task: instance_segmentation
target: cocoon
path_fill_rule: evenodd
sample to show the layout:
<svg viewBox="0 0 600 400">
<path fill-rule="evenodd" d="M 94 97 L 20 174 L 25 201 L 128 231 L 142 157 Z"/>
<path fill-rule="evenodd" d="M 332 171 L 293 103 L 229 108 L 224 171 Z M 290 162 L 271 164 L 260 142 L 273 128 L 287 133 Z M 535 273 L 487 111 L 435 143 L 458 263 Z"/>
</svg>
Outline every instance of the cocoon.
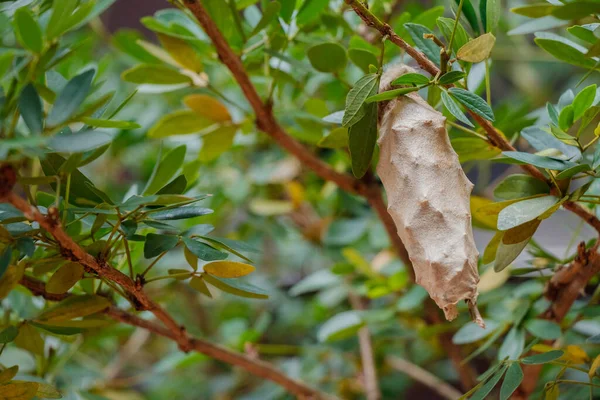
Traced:
<svg viewBox="0 0 600 400">
<path fill-rule="evenodd" d="M 478 253 L 473 238 L 469 200 L 473 185 L 464 174 L 455 152 L 451 146 L 445 126 L 446 118 L 414 92 L 380 105 L 378 142 L 380 149 L 377 171 L 387 193 L 388 210 L 394 221 L 399 235 L 406 247 L 414 268 L 417 283 L 424 287 L 439 307 L 443 309 L 447 319 L 452 320 L 458 315 L 456 305 L 460 300 L 466 300 L 475 322 L 483 327 L 483 321 L 476 308 L 477 286 L 479 279 L 477 267 Z M 390 88 L 390 82 L 403 74 L 415 71 L 403 64 L 389 69 L 381 78 L 380 92 Z"/>
</svg>

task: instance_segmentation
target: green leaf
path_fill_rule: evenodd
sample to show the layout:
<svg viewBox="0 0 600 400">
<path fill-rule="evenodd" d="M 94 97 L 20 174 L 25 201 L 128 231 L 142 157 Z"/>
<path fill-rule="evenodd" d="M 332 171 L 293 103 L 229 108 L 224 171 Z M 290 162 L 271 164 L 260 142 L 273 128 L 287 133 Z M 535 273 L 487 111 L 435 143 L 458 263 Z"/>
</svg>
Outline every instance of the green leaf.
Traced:
<svg viewBox="0 0 600 400">
<path fill-rule="evenodd" d="M 174 248 L 178 244 L 179 240 L 179 236 L 165 235 L 161 234 L 147 233 L 144 244 L 144 257 L 147 259 L 153 258 L 157 256 Z"/>
<path fill-rule="evenodd" d="M 352 48 L 348 50 L 348 56 L 353 63 L 361 69 L 364 73 L 368 73 L 370 65 L 378 66 L 379 62 L 375 54 L 368 50 L 356 48 Z"/>
<path fill-rule="evenodd" d="M 351 156 L 352 168 L 353 173 L 357 178 L 361 178 L 369 170 L 375 148 L 377 137 L 377 105 L 374 103 L 365 106 L 366 110 L 364 115 L 360 120 L 350 127 L 348 132 L 349 138 L 349 147 Z"/>
<path fill-rule="evenodd" d="M 104 128 L 130 129 L 136 129 L 141 127 L 140 125 L 134 122 L 117 120 L 102 119 L 83 117 L 81 121 L 90 126 Z"/>
<path fill-rule="evenodd" d="M 523 371 L 521 367 L 518 362 L 510 363 L 502 384 L 500 392 L 500 400 L 508 400 L 511 396 L 514 391 L 518 388 L 522 381 L 524 377 Z"/>
<path fill-rule="evenodd" d="M 359 79 L 354 86 L 349 92 L 346 98 L 346 105 L 342 121 L 342 125 L 347 127 L 355 124 L 365 115 L 367 107 L 363 107 L 365 101 L 367 97 L 377 92 L 379 77 L 377 74 L 368 74 Z"/>
<path fill-rule="evenodd" d="M 197 50 L 181 39 L 159 33 L 157 33 L 159 40 L 163 47 L 175 61 L 180 66 L 196 73 L 203 71 L 203 65 L 197 53 Z M 182 81 L 177 83 L 183 83 Z"/>
<path fill-rule="evenodd" d="M 330 42 L 326 42 L 309 47 L 307 51 L 307 55 L 312 66 L 318 71 L 328 73 L 334 72 L 342 69 L 346 66 L 347 60 L 346 49 L 337 43 Z"/>
<path fill-rule="evenodd" d="M 209 274 L 221 278 L 238 278 L 252 273 L 256 269 L 251 265 L 247 264 L 233 261 L 213 261 L 208 263 L 203 266 L 204 271 Z"/>
<path fill-rule="evenodd" d="M 32 134 L 37 135 L 41 134 L 43 130 L 43 113 L 41 100 L 35 88 L 32 84 L 29 84 L 24 87 L 19 98 L 19 110 L 23 119 L 29 130 Z"/>
<path fill-rule="evenodd" d="M 57 152 L 80 153 L 96 149 L 112 142 L 113 138 L 113 135 L 107 132 L 93 131 L 84 132 L 66 135 L 57 135 L 52 137 L 48 142 L 48 146 Z"/>
<path fill-rule="evenodd" d="M 71 172 L 71 182 L 69 202 L 79 205 L 85 206 L 89 206 L 90 203 L 95 204 L 102 203 L 104 200 L 94 191 L 89 188 L 94 187 L 93 183 L 77 169 Z M 58 175 L 66 160 L 58 154 L 50 153 L 41 161 L 42 168 L 46 176 L 54 176 Z M 66 185 L 61 185 L 61 194 L 64 198 L 66 191 Z M 57 187 L 53 184 L 53 188 Z"/>
<path fill-rule="evenodd" d="M 18 334 L 18 328 L 15 326 L 11 325 L 1 331 L 0 332 L 0 342 L 1 344 L 5 344 L 14 341 Z"/>
<path fill-rule="evenodd" d="M 1 279 L 11 262 L 12 258 L 13 251 L 12 246 L 8 245 L 2 249 L 2 251 L 0 254 L 0 277 Z M 5 230 L 4 233 L 8 234 Z"/>
<path fill-rule="evenodd" d="M 497 372 L 478 390 L 470 397 L 470 400 L 483 400 L 487 399 L 490 393 L 498 383 L 506 371 L 509 365 L 505 365 Z"/>
<path fill-rule="evenodd" d="M 195 112 L 191 110 L 180 110 L 163 116 L 148 132 L 148 136 L 151 138 L 162 138 L 174 135 L 181 135 L 198 133 L 215 124 L 213 120 L 207 118 L 199 115 Z"/>
<path fill-rule="evenodd" d="M 187 149 L 186 145 L 180 145 L 167 153 L 164 158 L 157 163 L 148 182 L 146 187 L 143 192 L 143 195 L 151 195 L 156 193 L 172 179 L 183 164 L 185 159 L 186 149 Z"/>
<path fill-rule="evenodd" d="M 490 33 L 486 33 L 468 42 L 457 51 L 457 58 L 463 61 L 474 63 L 481 62 L 489 58 L 496 40 L 494 35 Z"/>
<path fill-rule="evenodd" d="M 590 165 L 586 164 L 580 164 L 567 169 L 557 174 L 555 178 L 558 180 L 566 179 L 570 178 L 579 173 L 582 172 L 590 171 L 592 169 Z"/>
<path fill-rule="evenodd" d="M 531 4 L 524 6 L 514 8 L 510 9 L 511 12 L 531 18 L 540 18 L 551 14 L 552 12 L 557 6 L 552 4 L 546 3 L 538 3 L 536 4 Z"/>
<path fill-rule="evenodd" d="M 562 334 L 560 326 L 554 322 L 548 320 L 538 319 L 528 320 L 524 325 L 528 332 L 537 337 L 544 340 L 555 340 L 561 337 Z"/>
<path fill-rule="evenodd" d="M 465 115 L 461 109 L 459 104 L 449 95 L 445 91 L 441 91 L 441 96 L 442 102 L 448 111 L 452 115 L 458 120 L 471 127 L 475 127 L 470 121 Z"/>
<path fill-rule="evenodd" d="M 304 25 L 316 19 L 327 9 L 329 4 L 329 0 L 304 0 L 303 4 L 299 9 L 296 18 L 296 23 L 300 26 Z"/>
<path fill-rule="evenodd" d="M 57 97 L 52 108 L 49 113 L 46 122 L 47 126 L 56 126 L 65 122 L 78 110 L 90 91 L 93 78 L 96 70 L 90 69 L 76 76 L 67 83 Z"/>
<path fill-rule="evenodd" d="M 463 26 L 459 23 L 455 32 L 452 48 L 455 52 L 468 42 L 469 36 Z M 449 41 L 452 34 L 454 27 L 455 19 L 441 17 L 437 19 L 437 24 L 447 41 Z"/>
<path fill-rule="evenodd" d="M 462 104 L 468 109 L 472 111 L 483 118 L 493 122 L 494 120 L 494 115 L 492 110 L 488 104 L 480 97 L 473 93 L 463 89 L 457 88 L 450 88 L 449 93 Z"/>
<path fill-rule="evenodd" d="M 203 275 L 203 279 L 210 284 L 225 292 L 241 297 L 261 299 L 265 299 L 268 298 L 268 294 L 261 289 L 253 285 L 244 282 L 239 279 L 218 278 L 210 275 Z"/>
<path fill-rule="evenodd" d="M 190 281 L 190 287 L 191 287 L 196 290 L 210 298 L 212 298 L 212 295 L 208 287 L 204 281 L 202 277 L 193 277 Z"/>
<path fill-rule="evenodd" d="M 476 342 L 488 336 L 495 331 L 498 326 L 498 323 L 492 320 L 486 320 L 486 327 L 482 328 L 478 325 L 472 322 L 469 322 L 461 327 L 454 335 L 452 338 L 452 342 L 458 345 Z"/>
<path fill-rule="evenodd" d="M 588 69 L 594 69 L 597 62 L 585 55 L 586 49 L 557 35 L 545 32 L 538 32 L 534 41 L 541 48 L 556 58 L 567 63 L 579 66 Z"/>
<path fill-rule="evenodd" d="M 556 7 L 552 10 L 552 15 L 557 18 L 565 20 L 572 20 L 586 17 L 592 14 L 600 14 L 600 6 L 597 2 L 591 1 L 578 1 L 573 3 L 567 3 L 562 6 Z"/>
<path fill-rule="evenodd" d="M 171 67 L 163 65 L 145 64 L 140 64 L 123 72 L 121 77 L 125 81 L 138 84 L 153 84 L 162 85 L 185 84 L 191 84 L 192 80 L 190 77 L 179 72 L 175 69 Z"/>
<path fill-rule="evenodd" d="M 222 252 L 207 244 L 193 239 L 184 237 L 183 241 L 188 250 L 197 257 L 202 260 L 207 261 L 211 261 L 224 260 L 229 256 L 226 253 Z"/>
<path fill-rule="evenodd" d="M 391 82 L 391 86 L 398 85 L 405 85 L 410 84 L 421 85 L 425 85 L 429 83 L 429 79 L 423 75 L 418 73 L 409 73 L 403 75 Z"/>
<path fill-rule="evenodd" d="M 62 398 L 62 393 L 52 386 L 46 383 L 42 382 L 36 382 L 38 386 L 37 388 L 36 397 L 46 399 L 58 399 Z"/>
<path fill-rule="evenodd" d="M 500 18 L 502 14 L 502 6 L 500 0 L 486 0 L 485 3 L 485 17 L 484 30 L 487 32 L 493 32 L 497 29 Z M 482 2 L 485 0 L 481 0 Z"/>
<path fill-rule="evenodd" d="M 27 6 L 17 9 L 14 15 L 15 33 L 21 45 L 35 53 L 41 53 L 43 49 L 43 38 L 41 29 L 38 23 Z"/>
<path fill-rule="evenodd" d="M 525 338 L 525 332 L 521 329 L 514 326 L 509 332 L 505 338 L 499 350 L 496 358 L 500 361 L 507 357 L 512 360 L 518 359 L 522 352 L 524 348 Z"/>
<path fill-rule="evenodd" d="M 506 151 L 502 153 L 502 154 L 512 159 L 541 168 L 542 168 L 560 171 L 565 170 L 574 166 L 578 164 L 573 163 L 573 162 L 553 157 L 543 156 L 523 152 L 513 151 Z"/>
<path fill-rule="evenodd" d="M 561 350 L 551 350 L 551 351 L 526 357 L 522 361 L 523 364 L 544 364 L 558 359 L 564 355 L 564 352 Z"/>
<path fill-rule="evenodd" d="M 531 239 L 529 237 L 521 242 L 512 244 L 506 244 L 501 240 L 498 246 L 497 250 L 495 254 L 494 267 L 494 272 L 500 272 L 510 265 L 519 255 L 525 248 Z"/>
<path fill-rule="evenodd" d="M 43 312 L 38 316 L 38 320 L 42 321 L 53 322 L 66 321 L 81 317 L 83 317 L 97 313 L 107 308 L 111 305 L 109 300 L 103 297 L 95 295 L 84 295 L 80 296 L 71 296 L 52 307 L 49 308 Z"/>
<path fill-rule="evenodd" d="M 597 89 L 597 85 L 594 84 L 585 88 L 579 92 L 573 101 L 572 105 L 574 113 L 574 120 L 576 121 L 580 119 L 588 109 L 593 105 L 596 94 Z"/>
<path fill-rule="evenodd" d="M 356 311 L 345 311 L 334 316 L 324 323 L 319 329 L 317 333 L 317 336 L 320 342 L 329 342 L 346 338 L 355 335 L 361 327 L 365 326 L 365 323 Z"/>
<path fill-rule="evenodd" d="M 572 105 L 568 105 L 562 109 L 559 115 L 558 125 L 561 130 L 565 131 L 569 129 L 573 125 L 574 121 L 574 109 Z M 571 142 L 575 142 L 575 138 L 569 135 L 564 132 L 558 132 L 558 134 L 552 125 L 551 129 L 552 133 L 560 140 L 564 141 L 567 143 Z"/>
<path fill-rule="evenodd" d="M 326 148 L 338 149 L 343 148 L 347 148 L 349 142 L 348 129 L 343 127 L 338 127 L 325 134 L 325 135 L 317 144 L 319 147 Z"/>
<path fill-rule="evenodd" d="M 479 23 L 475 9 L 470 0 L 463 0 L 462 12 L 472 28 L 476 35 L 479 34 L 480 28 Z M 455 0 L 457 6 L 460 2 L 460 0 Z"/>
<path fill-rule="evenodd" d="M 375 95 L 372 95 L 364 101 L 368 104 L 373 103 L 390 100 L 407 94 L 413 92 L 418 91 L 422 87 L 405 87 L 407 88 L 402 88 L 391 90 L 386 91 Z"/>
<path fill-rule="evenodd" d="M 438 81 L 440 85 L 448 85 L 456 82 L 465 77 L 466 75 L 464 72 L 460 71 L 450 71 L 440 77 Z"/>
<path fill-rule="evenodd" d="M 83 277 L 84 269 L 81 264 L 74 262 L 69 262 L 58 269 L 51 277 L 46 285 L 46 291 L 50 293 L 61 294 L 65 293 L 79 281 Z"/>
<path fill-rule="evenodd" d="M 548 195 L 524 200 L 511 204 L 500 211 L 498 218 L 498 229 L 503 231 L 523 224 L 537 218 L 556 205 L 559 200 L 557 197 Z"/>
<path fill-rule="evenodd" d="M 242 252 L 259 253 L 259 251 L 243 242 L 238 241 L 225 238 L 217 238 L 204 236 L 200 236 L 205 240 L 249 262 L 253 262 L 252 260 L 241 253 Z"/>
<path fill-rule="evenodd" d="M 160 211 L 152 211 L 151 218 L 155 220 L 161 221 L 166 220 L 174 220 L 187 219 L 205 215 L 210 214 L 214 211 L 213 210 L 206 208 L 194 206 L 187 206 L 168 210 Z"/>
<path fill-rule="evenodd" d="M 427 39 L 422 36 L 433 33 L 430 29 L 422 25 L 411 23 L 405 23 L 404 26 L 419 49 L 432 61 L 439 66 L 440 64 L 440 49 L 431 39 Z"/>
<path fill-rule="evenodd" d="M 281 8 L 281 4 L 277 1 L 272 1 L 262 8 L 262 17 L 252 31 L 248 36 L 249 38 L 254 36 L 266 27 L 277 18 L 277 16 Z"/>
<path fill-rule="evenodd" d="M 499 199 L 504 200 L 510 200 L 533 196 L 541 194 L 549 194 L 550 190 L 549 186 L 544 182 L 528 175 L 518 174 L 508 176 L 494 189 L 494 196 Z"/>
</svg>

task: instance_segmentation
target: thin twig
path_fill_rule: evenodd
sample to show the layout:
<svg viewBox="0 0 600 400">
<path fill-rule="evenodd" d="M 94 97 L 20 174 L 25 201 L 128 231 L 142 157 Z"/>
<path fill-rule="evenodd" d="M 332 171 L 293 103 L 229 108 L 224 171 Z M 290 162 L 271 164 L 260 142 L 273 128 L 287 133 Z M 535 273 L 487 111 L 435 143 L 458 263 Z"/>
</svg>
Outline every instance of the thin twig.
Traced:
<svg viewBox="0 0 600 400">
<path fill-rule="evenodd" d="M 426 386 L 444 398 L 451 400 L 455 400 L 461 397 L 462 395 L 458 390 L 453 387 L 421 367 L 399 357 L 393 356 L 386 357 L 386 362 L 393 368 L 407 375 L 416 381 Z"/>
<path fill-rule="evenodd" d="M 276 367 L 263 361 L 255 359 L 202 339 L 186 337 L 186 347 L 220 361 L 240 367 L 252 374 L 279 384 L 290 392 L 301 398 L 333 400 L 334 396 L 323 393 L 285 375 Z M 139 327 L 177 342 L 180 340 L 179 333 L 150 321 L 146 320 L 115 307 L 110 307 L 103 311 L 108 316 L 120 322 Z M 70 296 L 70 294 L 53 294 L 46 291 L 44 283 L 32 277 L 24 276 L 19 283 L 30 290 L 34 295 L 41 296 L 47 300 L 54 301 L 60 301 Z"/>
</svg>

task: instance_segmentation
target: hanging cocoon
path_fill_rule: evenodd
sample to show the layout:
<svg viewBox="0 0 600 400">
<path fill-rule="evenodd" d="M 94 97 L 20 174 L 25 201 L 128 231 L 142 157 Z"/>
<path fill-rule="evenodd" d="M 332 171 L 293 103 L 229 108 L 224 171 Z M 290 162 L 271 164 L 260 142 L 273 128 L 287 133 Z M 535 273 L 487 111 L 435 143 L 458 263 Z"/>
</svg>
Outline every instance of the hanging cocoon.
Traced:
<svg viewBox="0 0 600 400">
<path fill-rule="evenodd" d="M 416 91 L 384 103 L 380 103 L 379 118 L 379 143 L 380 152 L 377 171 L 386 191 L 388 200 L 388 210 L 394 221 L 399 235 L 405 245 L 414 267 L 416 282 L 424 287 L 439 307 L 443 309 L 447 319 L 452 321 L 457 315 L 457 302 L 466 300 L 475 322 L 483 326 L 483 322 L 476 308 L 477 286 L 479 279 L 477 267 L 478 253 L 474 242 L 471 223 L 470 196 L 473 186 L 464 173 L 449 140 L 443 115 L 431 107 Z M 416 72 L 411 68 L 401 64 L 387 71 L 381 78 L 380 92 L 390 89 L 390 82 L 405 73 Z"/>
</svg>

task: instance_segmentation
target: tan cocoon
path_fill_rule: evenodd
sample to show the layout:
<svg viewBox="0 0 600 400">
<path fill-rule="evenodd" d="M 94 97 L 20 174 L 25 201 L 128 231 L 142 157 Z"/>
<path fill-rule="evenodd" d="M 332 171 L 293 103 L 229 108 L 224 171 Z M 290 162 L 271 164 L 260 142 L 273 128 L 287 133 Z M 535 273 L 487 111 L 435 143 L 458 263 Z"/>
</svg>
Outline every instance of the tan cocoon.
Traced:
<svg viewBox="0 0 600 400">
<path fill-rule="evenodd" d="M 380 152 L 377 171 L 387 193 L 388 211 L 393 218 L 399 235 L 406 247 L 414 268 L 417 283 L 424 287 L 439 307 L 443 309 L 448 320 L 454 319 L 458 315 L 456 305 L 460 300 L 467 300 L 476 323 L 484 324 L 475 307 L 479 279 L 477 267 L 478 253 L 474 242 L 471 224 L 470 196 L 473 186 L 464 173 L 449 140 L 445 124 L 446 118 L 432 107 L 415 92 L 390 101 L 380 108 L 379 144 Z M 415 71 L 401 64 L 382 75 L 380 91 L 388 90 L 391 81 L 404 73 Z"/>
</svg>

